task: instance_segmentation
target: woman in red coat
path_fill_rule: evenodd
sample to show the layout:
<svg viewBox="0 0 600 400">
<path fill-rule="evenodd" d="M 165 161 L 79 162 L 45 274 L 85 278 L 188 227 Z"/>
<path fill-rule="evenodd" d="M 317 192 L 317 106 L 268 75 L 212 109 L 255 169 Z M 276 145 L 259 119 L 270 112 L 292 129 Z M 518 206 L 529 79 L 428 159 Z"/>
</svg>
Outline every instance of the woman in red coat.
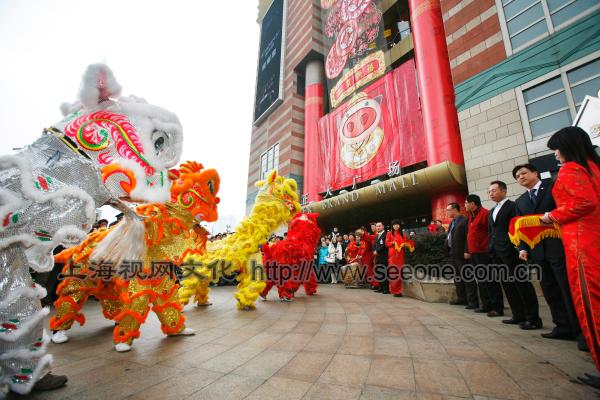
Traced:
<svg viewBox="0 0 600 400">
<path fill-rule="evenodd" d="M 565 252 L 568 276 L 575 308 L 580 321 L 581 327 L 597 369 L 600 370 L 600 195 L 600 158 L 596 152 L 587 133 L 578 127 L 567 127 L 556 132 L 549 140 L 548 147 L 555 151 L 555 156 L 562 165 L 552 192 L 557 208 L 543 216 L 542 221 L 546 223 L 554 222 L 561 225 L 561 231 Z M 588 376 L 579 378 L 582 382 L 600 389 L 600 378 L 586 374 Z"/>
<path fill-rule="evenodd" d="M 362 236 L 366 248 L 365 257 L 362 264 L 366 265 L 366 279 L 368 286 L 372 289 L 376 289 L 379 287 L 379 283 L 374 277 L 374 265 L 373 246 L 377 236 L 375 232 L 375 222 L 370 222 L 371 235 L 365 229 Z"/>
<path fill-rule="evenodd" d="M 400 228 L 400 221 L 395 219 L 396 220 L 392 220 L 392 230 L 386 234 L 386 245 L 388 248 L 388 255 L 389 259 L 388 268 L 389 292 L 396 297 L 402 297 L 402 288 L 403 290 L 401 275 L 402 266 L 405 264 L 405 257 L 404 248 L 407 240 Z"/>
</svg>

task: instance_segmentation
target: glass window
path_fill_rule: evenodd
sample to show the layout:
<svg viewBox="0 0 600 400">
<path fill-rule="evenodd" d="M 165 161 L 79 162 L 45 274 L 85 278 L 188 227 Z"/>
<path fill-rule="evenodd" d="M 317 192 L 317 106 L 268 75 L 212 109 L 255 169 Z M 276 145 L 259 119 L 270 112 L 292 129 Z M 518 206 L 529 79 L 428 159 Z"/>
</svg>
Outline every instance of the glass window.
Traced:
<svg viewBox="0 0 600 400">
<path fill-rule="evenodd" d="M 507 25 L 509 32 L 512 36 L 525 29 L 537 21 L 544 20 L 544 12 L 541 3 L 539 3 L 534 6 L 528 9 L 510 20 L 507 16 Z"/>
<path fill-rule="evenodd" d="M 529 103 L 542 97 L 546 96 L 551 93 L 561 90 L 564 90 L 562 81 L 560 76 L 552 79 L 535 86 L 523 92 L 524 98 L 526 103 Z"/>
<path fill-rule="evenodd" d="M 598 4 L 598 0 L 589 0 L 561 1 L 553 0 L 552 3 L 563 3 L 553 8 L 549 5 L 553 26 L 559 26 L 572 19 L 575 18 L 580 14 Z M 550 0 L 548 0 L 549 4 Z"/>
<path fill-rule="evenodd" d="M 272 171 L 274 169 L 278 168 L 279 160 L 279 144 L 277 143 L 262 154 L 261 157 L 260 178 L 261 180 L 265 178 L 268 172 Z"/>
<path fill-rule="evenodd" d="M 544 19 L 542 19 L 533 25 L 517 34 L 511 38 L 511 43 L 514 48 L 518 48 L 540 37 L 548 32 L 546 23 Z"/>
<path fill-rule="evenodd" d="M 600 8 L 600 2 L 597 0 L 502 0 L 502 6 L 504 17 L 504 21 L 508 34 L 513 52 L 521 50 L 528 44 L 544 37 L 549 33 L 553 33 L 557 28 L 561 28 L 571 22 L 587 14 L 591 10 Z M 549 15 L 543 9 L 547 8 Z"/>
<path fill-rule="evenodd" d="M 586 95 L 596 95 L 600 89 L 600 59 L 597 59 L 573 70 L 567 72 L 567 76 L 573 97 L 573 100 L 578 110 L 581 103 Z"/>
<path fill-rule="evenodd" d="M 521 13 L 529 7 L 537 3 L 540 4 L 540 0 L 514 0 L 510 1 L 506 1 L 504 5 L 504 11 L 506 20 L 510 20 L 518 14 Z"/>
<path fill-rule="evenodd" d="M 532 135 L 534 137 L 554 132 L 564 127 L 571 125 L 572 121 L 570 112 L 568 109 L 536 120 L 530 123 Z"/>
<path fill-rule="evenodd" d="M 563 110 L 568 108 L 568 104 L 566 95 L 564 90 L 558 93 L 534 102 L 526 106 L 527 110 L 530 120 L 537 118 L 543 115 L 549 114 L 559 110 Z"/>
<path fill-rule="evenodd" d="M 523 95 L 526 110 L 532 135 L 534 137 L 551 133 L 561 128 L 572 124 L 581 103 L 586 95 L 596 95 L 600 89 L 600 58 L 583 65 L 560 73 L 556 76 L 531 88 L 524 90 Z M 571 97 L 575 106 L 575 111 L 569 106 L 569 97 Z M 564 81 L 568 82 L 568 87 L 565 87 Z"/>
</svg>

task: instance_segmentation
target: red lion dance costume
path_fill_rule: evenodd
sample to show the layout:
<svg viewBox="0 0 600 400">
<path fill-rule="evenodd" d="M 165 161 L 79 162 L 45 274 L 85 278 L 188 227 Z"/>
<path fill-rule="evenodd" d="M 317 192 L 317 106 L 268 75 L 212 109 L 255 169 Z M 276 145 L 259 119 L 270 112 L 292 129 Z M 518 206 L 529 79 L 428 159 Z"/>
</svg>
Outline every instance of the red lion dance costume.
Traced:
<svg viewBox="0 0 600 400">
<path fill-rule="evenodd" d="M 262 299 L 266 299 L 268 292 L 276 284 L 280 299 L 284 301 L 291 301 L 300 285 L 304 285 L 305 293 L 309 296 L 316 294 L 318 285 L 314 268 L 314 254 L 321 232 L 317 224 L 317 213 L 299 213 L 291 220 L 288 232 L 288 238 L 277 243 L 263 246 L 264 259 L 267 276 L 267 285 L 261 294 Z"/>
</svg>

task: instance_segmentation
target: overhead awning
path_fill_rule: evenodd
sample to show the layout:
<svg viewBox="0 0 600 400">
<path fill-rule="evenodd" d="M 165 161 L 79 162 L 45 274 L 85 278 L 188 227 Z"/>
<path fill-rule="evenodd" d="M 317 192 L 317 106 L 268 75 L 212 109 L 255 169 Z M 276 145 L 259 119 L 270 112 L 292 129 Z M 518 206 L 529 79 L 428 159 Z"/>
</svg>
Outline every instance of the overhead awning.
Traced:
<svg viewBox="0 0 600 400">
<path fill-rule="evenodd" d="M 464 166 L 447 161 L 442 163 L 383 181 L 375 184 L 303 206 L 303 212 L 319 212 L 319 222 L 327 226 L 343 225 L 342 218 L 349 213 L 360 214 L 362 210 L 380 210 L 394 208 L 394 217 L 405 217 L 424 209 L 431 211 L 431 197 L 436 194 L 463 190 L 467 188 L 465 171 Z"/>
</svg>

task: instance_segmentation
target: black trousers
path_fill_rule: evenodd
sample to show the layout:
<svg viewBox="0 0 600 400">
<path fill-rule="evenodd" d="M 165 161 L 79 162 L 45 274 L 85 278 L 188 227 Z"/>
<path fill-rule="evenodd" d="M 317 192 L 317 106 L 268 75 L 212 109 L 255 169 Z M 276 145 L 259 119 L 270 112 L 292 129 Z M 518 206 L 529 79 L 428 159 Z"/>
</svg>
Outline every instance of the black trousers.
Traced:
<svg viewBox="0 0 600 400">
<path fill-rule="evenodd" d="M 481 308 L 487 311 L 496 311 L 503 314 L 503 307 L 504 309 L 502 289 L 499 281 L 491 279 L 491 269 L 492 259 L 488 253 L 475 253 L 471 255 L 471 260 L 476 280 L 477 287 L 481 301 Z"/>
<path fill-rule="evenodd" d="M 385 257 L 375 257 L 375 279 L 379 281 L 379 288 L 383 291 L 389 291 L 388 267 L 388 258 L 386 254 Z"/>
<path fill-rule="evenodd" d="M 454 280 L 458 301 L 462 303 L 466 303 L 469 305 L 478 306 L 479 303 L 477 291 L 477 283 L 473 280 L 465 280 L 464 271 L 465 267 L 467 264 L 462 255 L 460 258 L 456 257 L 453 258 L 454 274 L 455 272 Z"/>
<path fill-rule="evenodd" d="M 540 265 L 542 274 L 540 283 L 545 299 L 549 306 L 553 322 L 556 326 L 555 330 L 557 334 L 566 335 L 571 335 L 576 338 L 581 331 L 578 319 L 574 307 L 569 285 L 565 260 L 564 258 L 552 258 L 545 260 L 532 260 L 532 263 Z"/>
<path fill-rule="evenodd" d="M 519 259 L 515 250 L 509 253 L 493 256 L 493 264 L 500 266 L 506 265 L 506 269 L 507 275 L 502 277 L 501 285 L 506 295 L 514 320 L 521 321 L 536 321 L 540 320 L 539 315 L 539 306 L 536 293 L 531 281 L 517 281 L 515 278 L 515 270 L 519 264 Z"/>
</svg>

